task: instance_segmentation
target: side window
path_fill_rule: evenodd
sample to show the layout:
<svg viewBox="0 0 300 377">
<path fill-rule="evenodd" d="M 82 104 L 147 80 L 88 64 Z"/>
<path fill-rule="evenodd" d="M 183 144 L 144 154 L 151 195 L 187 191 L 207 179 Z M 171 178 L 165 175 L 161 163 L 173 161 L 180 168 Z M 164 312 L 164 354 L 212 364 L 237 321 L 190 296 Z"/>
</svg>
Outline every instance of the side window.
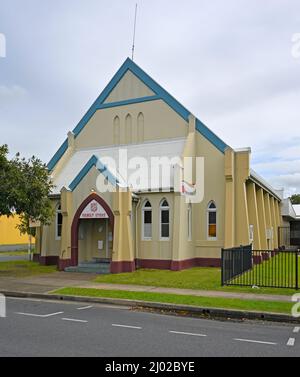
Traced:
<svg viewBox="0 0 300 377">
<path fill-rule="evenodd" d="M 217 238 L 217 208 L 215 203 L 214 202 L 210 202 L 208 208 L 207 214 L 208 226 L 208 238 L 212 240 L 216 240 Z"/>
<path fill-rule="evenodd" d="M 62 228 L 63 218 L 61 208 L 61 204 L 58 204 L 56 208 L 56 240 L 60 240 L 61 238 L 62 232 Z"/>
<path fill-rule="evenodd" d="M 142 239 L 145 240 L 152 240 L 152 207 L 150 202 L 148 201 L 146 201 L 143 207 L 142 212 Z"/>
<path fill-rule="evenodd" d="M 161 203 L 160 208 L 160 239 L 163 240 L 169 240 L 170 238 L 170 208 L 168 203 L 167 200 L 164 199 Z"/>
</svg>

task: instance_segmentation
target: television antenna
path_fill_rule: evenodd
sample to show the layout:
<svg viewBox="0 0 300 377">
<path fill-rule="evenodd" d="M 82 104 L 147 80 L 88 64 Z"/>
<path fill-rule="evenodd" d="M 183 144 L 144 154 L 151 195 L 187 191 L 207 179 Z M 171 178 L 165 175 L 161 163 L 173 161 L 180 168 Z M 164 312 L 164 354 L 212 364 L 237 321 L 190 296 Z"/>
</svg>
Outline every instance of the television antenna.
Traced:
<svg viewBox="0 0 300 377">
<path fill-rule="evenodd" d="M 132 60 L 134 60 L 135 48 L 136 31 L 137 19 L 138 4 L 136 2 L 135 11 L 134 26 L 133 37 L 132 54 Z"/>
</svg>

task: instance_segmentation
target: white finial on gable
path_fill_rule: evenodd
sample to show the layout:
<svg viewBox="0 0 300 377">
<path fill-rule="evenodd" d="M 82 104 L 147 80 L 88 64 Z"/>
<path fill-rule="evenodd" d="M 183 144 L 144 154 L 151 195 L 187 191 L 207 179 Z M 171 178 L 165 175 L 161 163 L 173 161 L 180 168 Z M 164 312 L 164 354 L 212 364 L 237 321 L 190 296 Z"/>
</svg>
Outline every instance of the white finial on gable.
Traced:
<svg viewBox="0 0 300 377">
<path fill-rule="evenodd" d="M 74 148 L 75 146 L 75 137 L 74 133 L 70 131 L 68 134 L 68 147 L 70 148 Z"/>
</svg>

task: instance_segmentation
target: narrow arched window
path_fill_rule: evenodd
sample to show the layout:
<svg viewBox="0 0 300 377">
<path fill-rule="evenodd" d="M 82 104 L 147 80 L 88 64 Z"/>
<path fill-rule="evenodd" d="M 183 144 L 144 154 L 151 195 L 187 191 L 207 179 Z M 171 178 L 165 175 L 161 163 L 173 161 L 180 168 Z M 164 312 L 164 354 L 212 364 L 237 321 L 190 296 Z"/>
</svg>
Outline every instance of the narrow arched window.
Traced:
<svg viewBox="0 0 300 377">
<path fill-rule="evenodd" d="M 166 199 L 165 199 L 161 202 L 160 207 L 160 239 L 163 240 L 169 240 L 170 238 L 170 208 L 168 203 Z"/>
<path fill-rule="evenodd" d="M 143 143 L 144 141 L 144 117 L 143 113 L 139 113 L 137 121 L 137 138 L 138 143 Z"/>
<path fill-rule="evenodd" d="M 60 240 L 62 235 L 62 227 L 63 219 L 61 207 L 61 204 L 58 204 L 56 208 L 56 240 Z"/>
<path fill-rule="evenodd" d="M 117 115 L 114 119 L 113 126 L 113 132 L 114 144 L 116 145 L 120 145 L 120 119 Z"/>
<path fill-rule="evenodd" d="M 208 226 L 208 239 L 212 240 L 216 240 L 217 238 L 217 209 L 216 205 L 213 201 L 209 203 L 208 208 L 207 214 Z"/>
<path fill-rule="evenodd" d="M 187 222 L 188 220 L 188 241 L 191 241 L 192 239 L 192 204 L 189 204 L 188 207 Z"/>
<path fill-rule="evenodd" d="M 145 240 L 152 240 L 152 208 L 151 203 L 147 200 L 144 205 L 143 207 L 142 214 L 142 223 L 143 227 L 142 228 L 142 239 Z"/>
<path fill-rule="evenodd" d="M 127 144 L 131 144 L 132 142 L 132 118 L 130 114 L 129 113 L 126 117 L 125 124 L 125 143 Z"/>
</svg>

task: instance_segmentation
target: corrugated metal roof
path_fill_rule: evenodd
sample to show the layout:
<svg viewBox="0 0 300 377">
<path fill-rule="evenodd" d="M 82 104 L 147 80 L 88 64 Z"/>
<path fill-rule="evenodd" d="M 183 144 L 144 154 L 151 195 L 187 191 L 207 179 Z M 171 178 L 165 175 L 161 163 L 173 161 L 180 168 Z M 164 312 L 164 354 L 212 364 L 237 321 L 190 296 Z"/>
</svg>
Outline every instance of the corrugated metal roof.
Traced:
<svg viewBox="0 0 300 377">
<path fill-rule="evenodd" d="M 252 169 L 251 168 L 250 174 L 251 174 L 250 178 L 252 178 L 264 188 L 277 198 L 280 200 L 282 199 L 279 194 L 278 191 L 279 190 L 274 189 L 267 181 Z"/>
<path fill-rule="evenodd" d="M 299 217 L 300 219 L 300 205 L 293 205 L 293 207 L 296 213 L 296 217 L 298 218 Z"/>
</svg>

